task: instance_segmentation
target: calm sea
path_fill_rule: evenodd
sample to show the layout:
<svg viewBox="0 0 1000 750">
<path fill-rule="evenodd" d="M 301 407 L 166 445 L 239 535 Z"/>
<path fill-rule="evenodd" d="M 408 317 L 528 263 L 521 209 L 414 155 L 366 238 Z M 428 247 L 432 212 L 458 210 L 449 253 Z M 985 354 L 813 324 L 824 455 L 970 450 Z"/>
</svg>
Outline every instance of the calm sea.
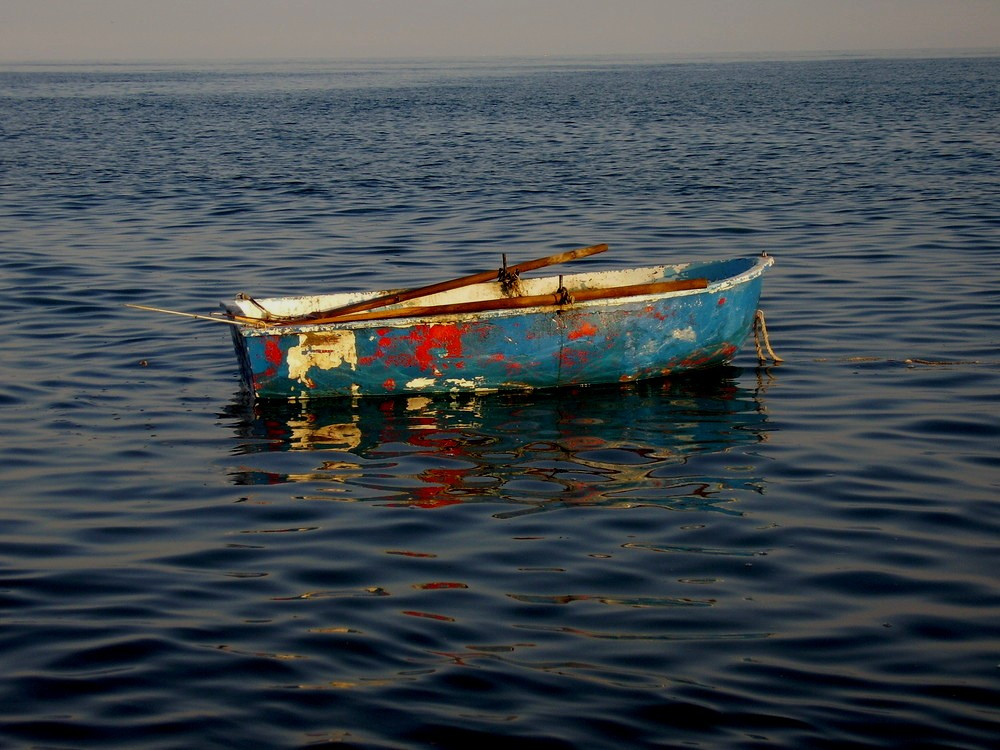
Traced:
<svg viewBox="0 0 1000 750">
<path fill-rule="evenodd" d="M 996 747 L 1000 718 L 1000 56 L 756 60 L 570 59 L 327 63 L 26 65 L 0 67 L 0 452 L 0 746 L 13 748 L 472 747 L 496 738 L 521 748 Z M 259 295 L 389 288 L 445 279 L 602 241 L 612 248 L 579 269 L 760 254 L 777 257 L 761 298 L 780 367 L 760 368 L 749 344 L 730 368 L 696 378 L 614 389 L 458 398 L 263 405 L 243 401 L 226 326 L 124 309 L 125 302 L 207 313 L 239 291 Z"/>
</svg>

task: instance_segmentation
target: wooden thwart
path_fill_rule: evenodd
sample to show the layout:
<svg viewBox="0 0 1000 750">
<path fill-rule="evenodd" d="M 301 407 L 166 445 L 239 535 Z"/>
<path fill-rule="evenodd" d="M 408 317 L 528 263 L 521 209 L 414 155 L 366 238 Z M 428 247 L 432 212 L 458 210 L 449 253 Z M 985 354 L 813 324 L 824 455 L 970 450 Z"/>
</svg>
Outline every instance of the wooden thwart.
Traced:
<svg viewBox="0 0 1000 750">
<path fill-rule="evenodd" d="M 312 313 L 307 316 L 269 321 L 278 325 L 296 325 L 331 322 L 343 316 L 379 308 L 476 284 L 496 281 L 498 277 L 498 270 L 491 270 L 400 292 L 385 295 L 336 308 Z M 505 270 L 511 274 L 519 274 L 597 254 L 608 250 L 608 244 L 599 244 L 509 266 Z"/>
<path fill-rule="evenodd" d="M 443 315 L 453 315 L 498 310 L 550 306 L 561 306 L 565 304 L 562 297 L 557 291 L 551 294 L 522 296 L 431 306 L 416 306 L 386 310 L 375 310 L 349 314 L 325 315 L 319 318 L 304 320 L 299 324 L 330 324 Z M 577 290 L 572 293 L 573 302 L 583 302 L 595 300 L 659 294 L 671 292 L 706 288 L 709 284 L 706 278 L 678 280 L 615 287 Z"/>
</svg>

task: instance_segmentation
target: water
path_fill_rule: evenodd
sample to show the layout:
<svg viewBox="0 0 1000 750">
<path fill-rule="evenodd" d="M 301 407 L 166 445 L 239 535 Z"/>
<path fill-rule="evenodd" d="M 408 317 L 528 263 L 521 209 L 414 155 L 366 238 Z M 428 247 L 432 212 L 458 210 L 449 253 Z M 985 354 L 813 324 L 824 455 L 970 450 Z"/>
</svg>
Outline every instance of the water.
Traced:
<svg viewBox="0 0 1000 750">
<path fill-rule="evenodd" d="M 1000 731 L 1000 471 L 1000 188 L 1000 57 L 764 61 L 548 60 L 449 62 L 6 66 L 0 73 L 0 311 L 6 324 L 0 371 L 0 664 L 0 745 L 14 747 L 466 747 L 496 736 L 529 747 L 991 747 Z M 768 253 L 777 257 L 761 301 L 782 366 L 758 370 L 751 345 L 726 369 L 701 378 L 611 390 L 255 407 L 242 399 L 225 326 L 125 310 L 128 301 L 204 313 L 239 290 L 261 295 L 407 286 L 462 274 L 598 242 L 613 249 L 584 263 L 593 268 Z"/>
</svg>

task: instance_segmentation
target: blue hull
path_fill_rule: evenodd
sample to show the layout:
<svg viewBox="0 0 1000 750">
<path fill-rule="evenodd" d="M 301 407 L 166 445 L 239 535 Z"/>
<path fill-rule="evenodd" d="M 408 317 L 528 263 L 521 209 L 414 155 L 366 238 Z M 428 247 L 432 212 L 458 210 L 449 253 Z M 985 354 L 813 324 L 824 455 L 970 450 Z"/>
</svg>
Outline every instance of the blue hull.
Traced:
<svg viewBox="0 0 1000 750">
<path fill-rule="evenodd" d="M 277 328 L 233 326 L 233 337 L 243 380 L 257 398 L 297 399 L 342 396 L 380 396 L 409 393 L 477 392 L 535 389 L 628 382 L 729 363 L 749 334 L 760 297 L 763 273 L 773 260 L 765 257 L 655 268 L 655 280 L 707 278 L 708 288 L 554 306 L 323 325 L 300 325 Z M 564 276 L 567 288 L 598 284 L 602 272 Z M 228 311 L 246 315 L 252 310 L 230 305 Z"/>
</svg>

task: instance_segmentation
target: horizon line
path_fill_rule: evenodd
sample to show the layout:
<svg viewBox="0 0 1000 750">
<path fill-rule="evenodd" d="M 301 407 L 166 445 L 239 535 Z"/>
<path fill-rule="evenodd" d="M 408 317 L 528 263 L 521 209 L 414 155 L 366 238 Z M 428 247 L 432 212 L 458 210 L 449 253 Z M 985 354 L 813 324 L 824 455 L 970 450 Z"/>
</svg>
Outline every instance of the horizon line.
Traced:
<svg viewBox="0 0 1000 750">
<path fill-rule="evenodd" d="M 685 52 L 668 52 L 664 51 L 583 53 L 494 53 L 475 55 L 443 54 L 355 56 L 274 56 L 138 57 L 24 58 L 0 59 L 0 65 L 162 64 L 167 63 L 240 63 L 325 62 L 393 62 L 507 60 L 570 60 L 624 58 L 697 59 L 714 58 L 758 58 L 798 56 L 822 57 L 916 55 L 944 56 L 949 55 L 978 56 L 1000 56 L 1000 47 L 910 47 L 760 50 Z"/>
</svg>

